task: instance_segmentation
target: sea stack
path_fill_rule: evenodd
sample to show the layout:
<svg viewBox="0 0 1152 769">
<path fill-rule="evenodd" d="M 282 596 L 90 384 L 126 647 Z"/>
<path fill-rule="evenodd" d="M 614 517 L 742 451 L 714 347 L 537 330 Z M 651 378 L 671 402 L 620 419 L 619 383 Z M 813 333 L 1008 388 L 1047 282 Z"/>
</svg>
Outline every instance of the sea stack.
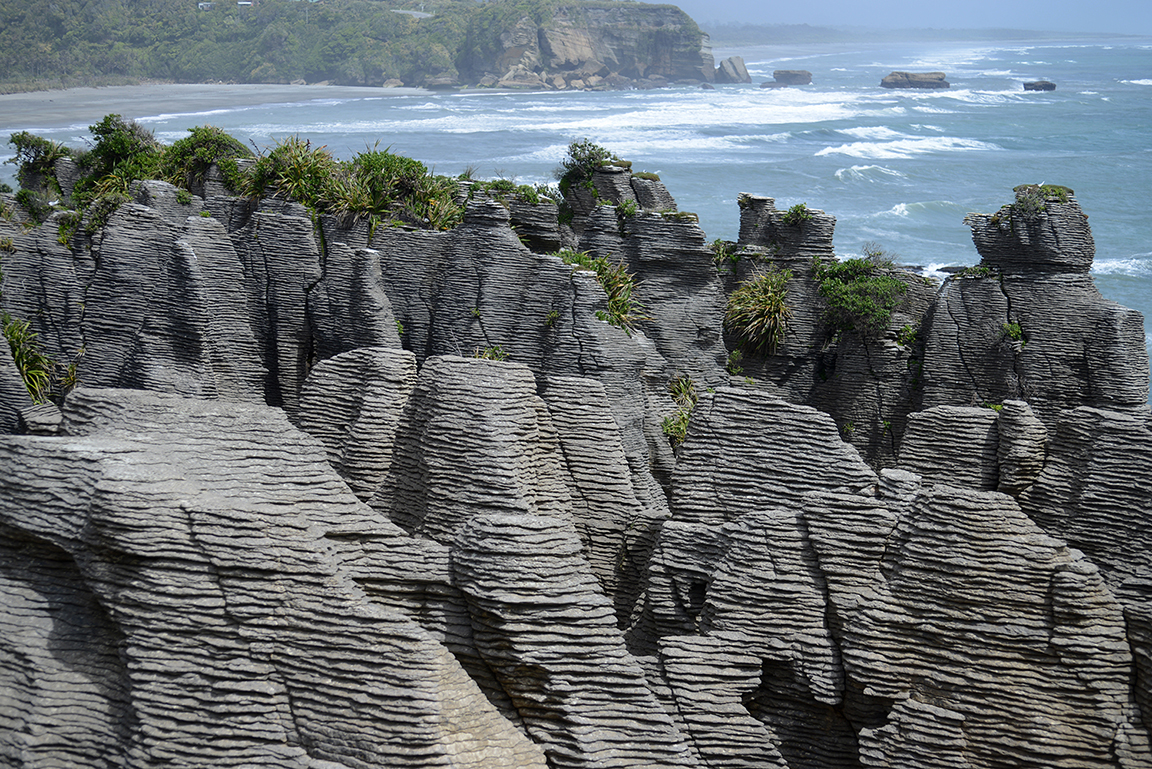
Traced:
<svg viewBox="0 0 1152 769">
<path fill-rule="evenodd" d="M 950 87 L 950 83 L 946 81 L 946 73 L 938 72 L 915 73 L 900 71 L 894 71 L 881 80 L 881 87 L 896 89 L 945 89 Z"/>
</svg>

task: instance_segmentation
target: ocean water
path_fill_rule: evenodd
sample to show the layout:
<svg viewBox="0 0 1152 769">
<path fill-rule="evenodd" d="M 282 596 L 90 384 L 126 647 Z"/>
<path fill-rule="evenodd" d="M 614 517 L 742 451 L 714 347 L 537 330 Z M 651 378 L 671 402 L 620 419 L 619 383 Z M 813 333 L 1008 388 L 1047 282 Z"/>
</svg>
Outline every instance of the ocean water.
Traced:
<svg viewBox="0 0 1152 769">
<path fill-rule="evenodd" d="M 509 178 L 521 183 L 551 182 L 570 140 L 588 138 L 633 162 L 633 169 L 657 172 L 684 210 L 696 212 L 708 239 L 734 239 L 738 228 L 737 194 L 744 192 L 773 196 L 780 208 L 803 202 L 837 217 L 836 247 L 841 256 L 856 256 L 865 243 L 876 243 L 905 263 L 932 270 L 979 261 L 963 218 L 971 211 L 992 212 L 1013 199 L 1012 187 L 1024 183 L 1055 183 L 1073 188 L 1091 223 L 1096 244 L 1095 279 L 1104 296 L 1144 312 L 1148 331 L 1152 300 L 1152 39 L 1093 40 L 780 46 L 714 50 L 717 58 L 742 55 L 755 82 L 707 90 L 686 86 L 651 91 L 534 93 L 332 91 L 313 88 L 287 99 L 185 109 L 168 99 L 120 112 L 152 128 L 162 141 L 175 141 L 194 125 L 214 124 L 259 147 L 295 134 L 346 158 L 375 144 L 418 159 L 439 173 L 456 174 L 470 167 L 480 178 Z M 19 125 L 0 114 L 0 132 L 28 129 L 78 146 L 88 123 L 18 117 Z M 878 85 L 891 70 L 944 71 L 953 87 L 940 91 L 888 91 Z M 807 69 L 813 73 L 813 85 L 771 90 L 757 87 L 776 69 Z M 1022 82 L 1043 79 L 1057 83 L 1055 92 L 1024 92 Z"/>
</svg>

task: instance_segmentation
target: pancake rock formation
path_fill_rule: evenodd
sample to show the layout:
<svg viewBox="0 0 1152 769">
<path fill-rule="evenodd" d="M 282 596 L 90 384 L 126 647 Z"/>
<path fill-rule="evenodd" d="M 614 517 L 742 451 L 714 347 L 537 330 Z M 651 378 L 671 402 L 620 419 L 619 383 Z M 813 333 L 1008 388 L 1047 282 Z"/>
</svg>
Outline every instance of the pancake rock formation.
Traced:
<svg viewBox="0 0 1152 769">
<path fill-rule="evenodd" d="M 939 283 L 876 255 L 842 260 L 833 252 L 834 215 L 802 206 L 782 211 L 768 195 L 740 194 L 738 242 L 711 243 L 658 179 L 613 160 L 566 190 L 564 218 L 556 202 L 472 195 L 460 224 L 443 231 L 370 225 L 274 198 L 240 199 L 211 184 L 191 200 L 163 182 L 145 182 L 106 220 L 58 238 L 61 213 L 37 227 L 5 196 L 0 310 L 27 321 L 46 355 L 68 367 L 78 387 L 46 396 L 28 388 L 21 346 L 0 345 L 0 766 L 400 768 L 776 767 L 780 769 L 1152 767 L 1152 426 L 1142 317 L 1101 297 L 1092 282 L 1093 236 L 1071 189 L 1024 184 L 1000 211 L 967 218 L 981 263 Z M 783 322 L 773 342 L 757 345 L 727 310 L 756 281 L 767 281 Z M 598 273 L 563 258 L 563 246 L 632 274 L 633 317 L 615 324 Z M 511 67 L 579 48 L 577 31 L 525 29 L 505 46 Z M 884 304 L 868 316 L 845 311 L 845 295 Z"/>
</svg>

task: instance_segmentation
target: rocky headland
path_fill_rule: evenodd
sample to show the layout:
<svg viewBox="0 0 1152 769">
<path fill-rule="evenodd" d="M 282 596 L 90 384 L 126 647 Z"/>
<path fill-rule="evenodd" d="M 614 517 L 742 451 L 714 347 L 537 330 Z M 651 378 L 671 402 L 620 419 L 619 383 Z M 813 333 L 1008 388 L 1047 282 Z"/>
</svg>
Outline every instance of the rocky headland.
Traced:
<svg viewBox="0 0 1152 769">
<path fill-rule="evenodd" d="M 475 193 L 454 228 L 378 227 L 272 196 L 236 197 L 215 174 L 193 195 L 160 181 L 136 182 L 130 201 L 60 237 L 61 213 L 36 227 L 8 196 L 0 223 L 0 307 L 28 322 L 51 357 L 72 361 L 79 386 L 57 402 L 34 403 L 6 345 L 0 351 L 0 759 L 5 766 L 406 767 L 1152 767 L 1152 437 L 1142 316 L 1101 297 L 1089 272 L 1095 249 L 1086 216 L 1069 189 L 1023 185 L 1000 211 L 968 218 L 981 264 L 938 283 L 883 259 L 837 260 L 832 214 L 804 207 L 782 211 L 764 194 L 740 196 L 738 243 L 712 243 L 658 180 L 612 160 L 569 188 L 562 203 Z M 758 348 L 728 315 L 737 291 L 766 275 L 778 288 L 780 333 Z M 564 257 L 575 250 L 626 267 L 639 308 L 619 323 L 597 274 Z M 836 314 L 842 292 L 886 300 L 886 315 Z M 560 55 L 562 35 L 543 48 L 527 43 L 511 65 Z"/>
</svg>

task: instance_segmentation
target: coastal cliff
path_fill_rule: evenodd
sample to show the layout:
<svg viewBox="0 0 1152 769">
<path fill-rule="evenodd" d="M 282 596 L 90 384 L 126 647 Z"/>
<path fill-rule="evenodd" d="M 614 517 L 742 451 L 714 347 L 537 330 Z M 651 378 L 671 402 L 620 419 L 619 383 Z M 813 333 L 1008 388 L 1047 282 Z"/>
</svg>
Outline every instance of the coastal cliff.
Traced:
<svg viewBox="0 0 1152 769">
<path fill-rule="evenodd" d="M 1142 318 L 1098 295 L 1088 270 L 1095 252 L 1086 217 L 1069 189 L 1023 185 L 1000 211 L 968 218 L 981 265 L 939 283 L 883 259 L 839 260 L 833 250 L 834 215 L 802 206 L 782 212 L 766 194 L 741 195 L 739 242 L 713 245 L 657 178 L 605 157 L 553 200 L 473 185 L 453 226 L 379 226 L 275 196 L 236 197 L 213 175 L 196 196 L 162 181 L 137 182 L 119 209 L 62 239 L 63 212 L 37 226 L 9 196 L 0 223 L 0 307 L 32 328 L 48 356 L 75 362 L 76 390 L 35 404 L 6 348 L 0 359 L 0 753 L 8 765 L 355 767 L 765 767 L 1152 766 L 1152 545 L 1143 522 L 1152 512 L 1152 430 Z M 726 315 L 741 286 L 774 275 L 787 316 L 779 339 L 757 348 Z M 631 274 L 634 314 L 620 322 L 600 274 L 574 258 Z M 883 314 L 837 314 L 843 292 L 890 299 Z"/>
<path fill-rule="evenodd" d="M 155 1 L 145 11 L 128 0 L 112 0 L 97 7 L 74 0 L 61 0 L 46 14 L 29 0 L 15 0 L 0 36 L 0 90 L 32 90 L 82 85 L 119 84 L 149 80 L 184 83 L 319 83 L 358 86 L 451 88 L 469 86 L 535 89 L 599 89 L 661 86 L 671 82 L 706 82 L 716 73 L 708 39 L 689 16 L 674 5 L 594 0 L 524 0 L 478 3 L 473 0 L 439 0 L 433 5 L 414 0 L 381 3 L 370 0 L 326 0 L 323 4 L 279 2 L 250 3 Z"/>
<path fill-rule="evenodd" d="M 461 82 L 491 87 L 538 89 L 586 89 L 659 86 L 670 82 L 706 82 L 714 79 L 713 59 L 708 39 L 684 12 L 672 5 L 585 3 L 559 4 L 550 14 L 523 15 L 505 30 L 480 14 L 472 24 L 459 67 Z"/>
</svg>

